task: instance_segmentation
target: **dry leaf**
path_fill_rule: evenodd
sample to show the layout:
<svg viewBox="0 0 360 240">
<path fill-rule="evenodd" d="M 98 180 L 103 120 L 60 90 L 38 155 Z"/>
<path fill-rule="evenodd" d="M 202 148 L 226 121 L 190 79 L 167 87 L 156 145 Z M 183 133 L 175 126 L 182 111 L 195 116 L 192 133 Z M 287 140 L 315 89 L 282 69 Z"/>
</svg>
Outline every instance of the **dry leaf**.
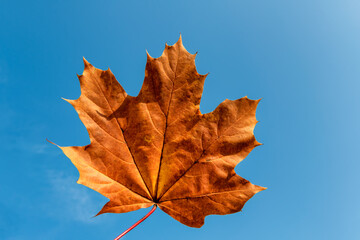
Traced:
<svg viewBox="0 0 360 240">
<path fill-rule="evenodd" d="M 181 38 L 172 46 L 166 45 L 164 52 L 158 59 L 148 55 L 143 86 L 137 97 L 128 96 L 110 70 L 103 71 L 94 67 L 84 59 L 85 65 L 83 75 L 79 76 L 81 88 L 81 96 L 76 100 L 66 100 L 74 106 L 89 133 L 91 144 L 79 147 L 60 147 L 81 173 L 78 182 L 100 193 L 111 200 L 98 213 L 122 213 L 148 207 L 156 204 L 165 212 L 185 225 L 193 227 L 202 227 L 205 216 L 212 214 L 228 214 L 240 211 L 247 200 L 264 188 L 252 184 L 235 173 L 234 167 L 249 154 L 252 149 L 260 144 L 256 141 L 253 132 L 256 122 L 255 113 L 259 100 L 251 100 L 246 97 L 236 100 L 225 100 L 211 113 L 201 114 L 199 108 L 204 82 L 206 75 L 200 75 L 195 68 L 195 54 L 191 54 L 184 48 Z"/>
</svg>

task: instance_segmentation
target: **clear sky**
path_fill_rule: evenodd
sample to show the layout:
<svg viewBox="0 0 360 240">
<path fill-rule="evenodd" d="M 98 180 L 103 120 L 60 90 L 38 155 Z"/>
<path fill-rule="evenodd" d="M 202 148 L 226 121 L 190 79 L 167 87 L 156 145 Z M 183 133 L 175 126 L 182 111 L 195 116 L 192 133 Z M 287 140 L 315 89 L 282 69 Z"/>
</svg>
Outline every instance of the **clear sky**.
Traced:
<svg viewBox="0 0 360 240">
<path fill-rule="evenodd" d="M 76 183 L 78 172 L 68 159 L 54 146 L 46 142 L 45 137 L 63 146 L 89 144 L 87 132 L 72 107 L 60 98 L 76 99 L 80 94 L 76 73 L 81 74 L 83 70 L 83 56 L 96 67 L 105 69 L 109 67 L 130 95 L 137 95 L 143 81 L 147 49 L 154 58 L 160 56 L 165 45 L 175 43 L 181 31 L 185 47 L 192 53 L 199 51 L 196 62 L 200 74 L 210 73 L 205 83 L 201 107 L 203 113 L 210 112 L 226 98 L 235 99 L 245 96 L 254 99 L 263 98 L 258 108 L 257 117 L 260 122 L 255 129 L 255 135 L 264 145 L 255 149 L 236 169 L 237 173 L 255 184 L 268 187 L 249 201 L 240 213 L 222 216 L 208 216 L 203 227 L 199 229 L 187 227 L 158 210 L 145 222 L 127 235 L 124 239 L 154 239 L 158 240 L 179 239 L 244 239 L 248 240 L 263 239 L 360 239 L 359 144 L 360 124 L 360 2 L 356 0 L 278 0 L 164 1 L 80 0 L 76 1 L 42 0 L 2 0 L 0 6 L 0 239 L 10 240 L 75 239 L 112 239 L 149 211 L 145 209 L 123 214 L 106 214 L 92 218 L 108 200 L 94 191 Z"/>
</svg>

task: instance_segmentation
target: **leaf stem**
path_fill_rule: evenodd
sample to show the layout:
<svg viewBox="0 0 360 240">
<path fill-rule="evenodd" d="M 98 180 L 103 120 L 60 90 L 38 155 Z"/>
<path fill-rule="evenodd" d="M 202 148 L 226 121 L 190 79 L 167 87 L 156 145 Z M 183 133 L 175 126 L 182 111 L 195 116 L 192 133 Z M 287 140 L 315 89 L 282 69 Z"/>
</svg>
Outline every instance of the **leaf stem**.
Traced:
<svg viewBox="0 0 360 240">
<path fill-rule="evenodd" d="M 117 240 L 121 238 L 126 234 L 129 232 L 138 225 L 151 215 L 156 209 L 157 208 L 157 204 L 154 204 L 154 205 L 150 212 L 148 213 L 142 218 L 138 221 L 125 231 L 113 240 Z"/>
</svg>

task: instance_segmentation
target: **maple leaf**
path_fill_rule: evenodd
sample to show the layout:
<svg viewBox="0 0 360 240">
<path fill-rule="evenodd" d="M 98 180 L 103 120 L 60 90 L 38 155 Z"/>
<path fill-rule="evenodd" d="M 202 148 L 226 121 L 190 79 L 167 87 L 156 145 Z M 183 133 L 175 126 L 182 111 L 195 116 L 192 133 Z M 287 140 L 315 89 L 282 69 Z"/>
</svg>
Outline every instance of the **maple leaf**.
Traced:
<svg viewBox="0 0 360 240">
<path fill-rule="evenodd" d="M 152 58 L 148 53 L 143 85 L 137 97 L 128 96 L 109 69 L 104 71 L 94 67 L 84 59 L 85 67 L 83 74 L 79 77 L 82 95 L 76 100 L 66 100 L 72 104 L 88 131 L 91 142 L 88 146 L 60 147 L 78 169 L 80 174 L 78 182 L 100 193 L 111 200 L 97 213 L 122 213 L 157 205 L 165 212 L 175 219 L 188 226 L 201 227 L 204 223 L 205 216 L 212 214 L 228 214 L 240 211 L 247 200 L 265 187 L 255 186 L 235 173 L 234 167 L 249 154 L 252 149 L 261 144 L 256 141 L 253 132 L 256 122 L 255 113 L 259 100 L 251 100 L 246 97 L 236 100 L 225 100 L 211 113 L 201 114 L 199 107 L 205 76 L 198 73 L 195 66 L 195 54 L 190 54 L 184 47 L 180 36 L 179 41 L 172 46 L 166 45 L 160 58 Z"/>
</svg>

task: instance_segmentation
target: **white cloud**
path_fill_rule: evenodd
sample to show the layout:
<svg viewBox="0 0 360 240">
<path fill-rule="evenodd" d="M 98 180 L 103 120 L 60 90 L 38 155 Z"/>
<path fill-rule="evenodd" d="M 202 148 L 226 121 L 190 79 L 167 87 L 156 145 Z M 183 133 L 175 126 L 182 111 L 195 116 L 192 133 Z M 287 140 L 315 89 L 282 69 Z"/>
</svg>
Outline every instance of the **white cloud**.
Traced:
<svg viewBox="0 0 360 240">
<path fill-rule="evenodd" d="M 8 134 L 4 134 L 0 139 L 0 142 L 5 150 L 18 152 L 22 152 L 28 154 L 51 154 L 56 152 L 54 151 L 50 151 L 55 148 L 54 147 L 44 139 L 32 139 L 22 136 Z"/>
<path fill-rule="evenodd" d="M 73 177 L 65 176 L 62 172 L 49 171 L 48 176 L 52 189 L 53 200 L 52 205 L 58 206 L 57 209 L 53 210 L 52 214 L 54 214 L 58 217 L 69 217 L 73 220 L 79 221 L 85 223 L 93 223 L 98 222 L 99 218 L 95 221 L 93 217 L 97 212 L 102 205 L 95 200 L 89 193 L 90 190 L 83 186 L 77 184 L 75 179 Z"/>
</svg>

